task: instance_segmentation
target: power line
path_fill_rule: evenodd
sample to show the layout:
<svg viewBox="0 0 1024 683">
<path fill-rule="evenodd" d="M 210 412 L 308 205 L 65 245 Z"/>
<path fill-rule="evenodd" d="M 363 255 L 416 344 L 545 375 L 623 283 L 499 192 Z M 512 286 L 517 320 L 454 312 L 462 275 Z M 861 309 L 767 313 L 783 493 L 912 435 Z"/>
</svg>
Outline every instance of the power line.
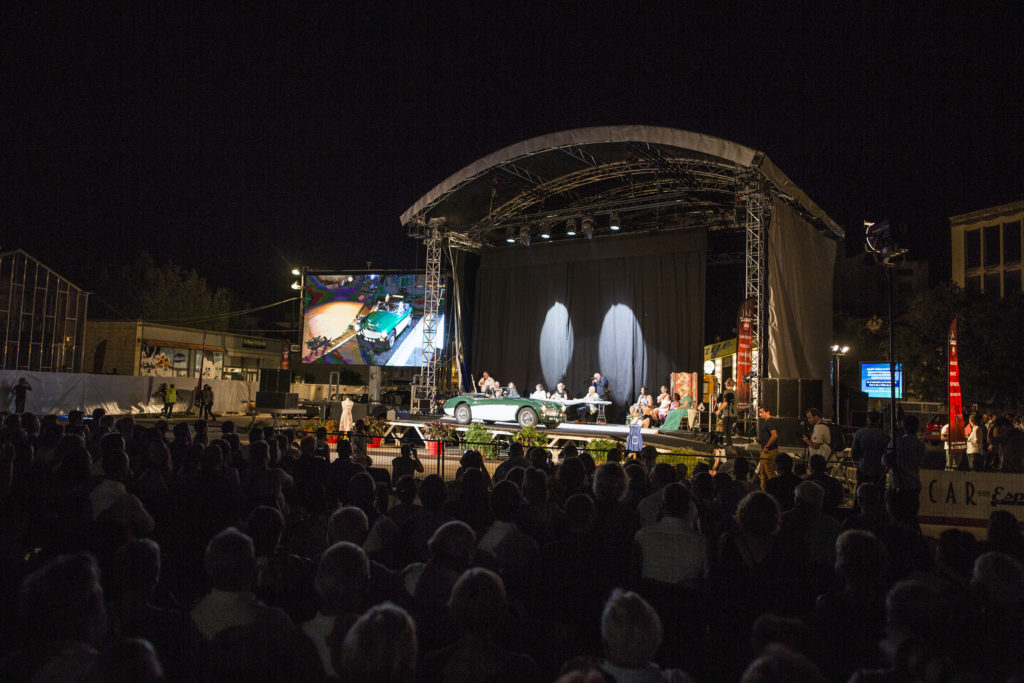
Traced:
<svg viewBox="0 0 1024 683">
<path fill-rule="evenodd" d="M 287 299 L 263 306 L 255 307 L 239 311 L 201 317 L 196 317 L 160 320 L 147 320 L 146 322 L 151 323 L 164 324 L 186 322 L 200 322 L 240 316 L 275 307 L 280 305 L 298 301 L 298 296 Z"/>
</svg>

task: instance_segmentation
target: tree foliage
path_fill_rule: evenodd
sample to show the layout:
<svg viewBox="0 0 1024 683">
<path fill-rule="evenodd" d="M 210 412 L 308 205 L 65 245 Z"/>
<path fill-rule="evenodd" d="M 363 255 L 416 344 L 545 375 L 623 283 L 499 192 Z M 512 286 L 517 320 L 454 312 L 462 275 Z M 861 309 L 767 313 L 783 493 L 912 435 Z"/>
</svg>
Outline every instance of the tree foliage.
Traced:
<svg viewBox="0 0 1024 683">
<path fill-rule="evenodd" d="M 213 318 L 244 307 L 229 289 L 211 287 L 205 278 L 193 270 L 187 270 L 169 261 L 159 266 L 150 254 L 142 252 L 138 257 L 101 273 L 100 291 L 103 297 L 123 315 L 150 321 L 220 330 L 239 327 L 241 320 L 236 318 Z"/>
</svg>

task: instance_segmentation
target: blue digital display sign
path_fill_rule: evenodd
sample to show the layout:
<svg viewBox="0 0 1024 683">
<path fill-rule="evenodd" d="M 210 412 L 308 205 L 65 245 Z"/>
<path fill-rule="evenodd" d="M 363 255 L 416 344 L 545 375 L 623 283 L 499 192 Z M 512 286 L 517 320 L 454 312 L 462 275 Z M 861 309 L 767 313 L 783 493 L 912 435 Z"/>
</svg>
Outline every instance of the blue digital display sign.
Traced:
<svg viewBox="0 0 1024 683">
<path fill-rule="evenodd" d="M 889 398 L 891 394 L 891 376 L 889 363 L 867 363 L 861 362 L 861 391 L 865 392 L 870 398 Z M 897 363 L 895 373 L 895 395 L 896 399 L 902 399 L 902 365 Z"/>
</svg>

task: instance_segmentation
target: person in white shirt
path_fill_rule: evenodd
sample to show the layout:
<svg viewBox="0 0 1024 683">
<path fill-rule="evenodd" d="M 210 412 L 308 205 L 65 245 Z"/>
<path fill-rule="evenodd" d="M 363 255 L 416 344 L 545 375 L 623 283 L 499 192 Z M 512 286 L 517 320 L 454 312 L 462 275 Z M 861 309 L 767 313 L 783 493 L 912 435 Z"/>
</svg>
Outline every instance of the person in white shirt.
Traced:
<svg viewBox="0 0 1024 683">
<path fill-rule="evenodd" d="M 823 421 L 820 411 L 815 408 L 809 408 L 806 412 L 805 416 L 812 429 L 810 435 L 803 435 L 802 438 L 808 448 L 808 454 L 811 455 L 819 454 L 826 458 L 831 454 L 830 441 L 830 432 L 828 426 Z"/>
<path fill-rule="evenodd" d="M 544 399 L 548 398 L 547 394 L 541 384 L 537 384 L 534 392 L 530 394 L 530 399 Z"/>
<path fill-rule="evenodd" d="M 485 392 L 492 381 L 487 371 L 484 371 L 481 376 L 478 382 L 479 389 L 481 393 Z"/>
</svg>

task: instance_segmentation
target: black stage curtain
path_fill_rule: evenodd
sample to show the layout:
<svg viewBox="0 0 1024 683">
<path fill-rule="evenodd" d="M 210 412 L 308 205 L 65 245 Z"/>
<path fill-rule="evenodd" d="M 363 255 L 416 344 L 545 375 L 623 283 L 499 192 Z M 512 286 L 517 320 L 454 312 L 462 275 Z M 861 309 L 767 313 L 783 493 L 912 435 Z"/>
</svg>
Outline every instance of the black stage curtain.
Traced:
<svg viewBox="0 0 1024 683">
<path fill-rule="evenodd" d="M 571 396 L 582 396 L 594 372 L 601 372 L 609 381 L 612 400 L 620 406 L 632 402 L 643 384 L 655 394 L 659 385 L 668 383 L 670 372 L 698 370 L 702 366 L 707 236 L 703 229 L 538 244 L 497 249 L 483 253 L 478 275 L 473 338 L 474 355 L 473 372 L 476 379 L 486 370 L 503 384 L 513 381 L 523 395 L 528 395 L 539 382 L 550 392 L 560 380 L 565 383 Z"/>
</svg>

